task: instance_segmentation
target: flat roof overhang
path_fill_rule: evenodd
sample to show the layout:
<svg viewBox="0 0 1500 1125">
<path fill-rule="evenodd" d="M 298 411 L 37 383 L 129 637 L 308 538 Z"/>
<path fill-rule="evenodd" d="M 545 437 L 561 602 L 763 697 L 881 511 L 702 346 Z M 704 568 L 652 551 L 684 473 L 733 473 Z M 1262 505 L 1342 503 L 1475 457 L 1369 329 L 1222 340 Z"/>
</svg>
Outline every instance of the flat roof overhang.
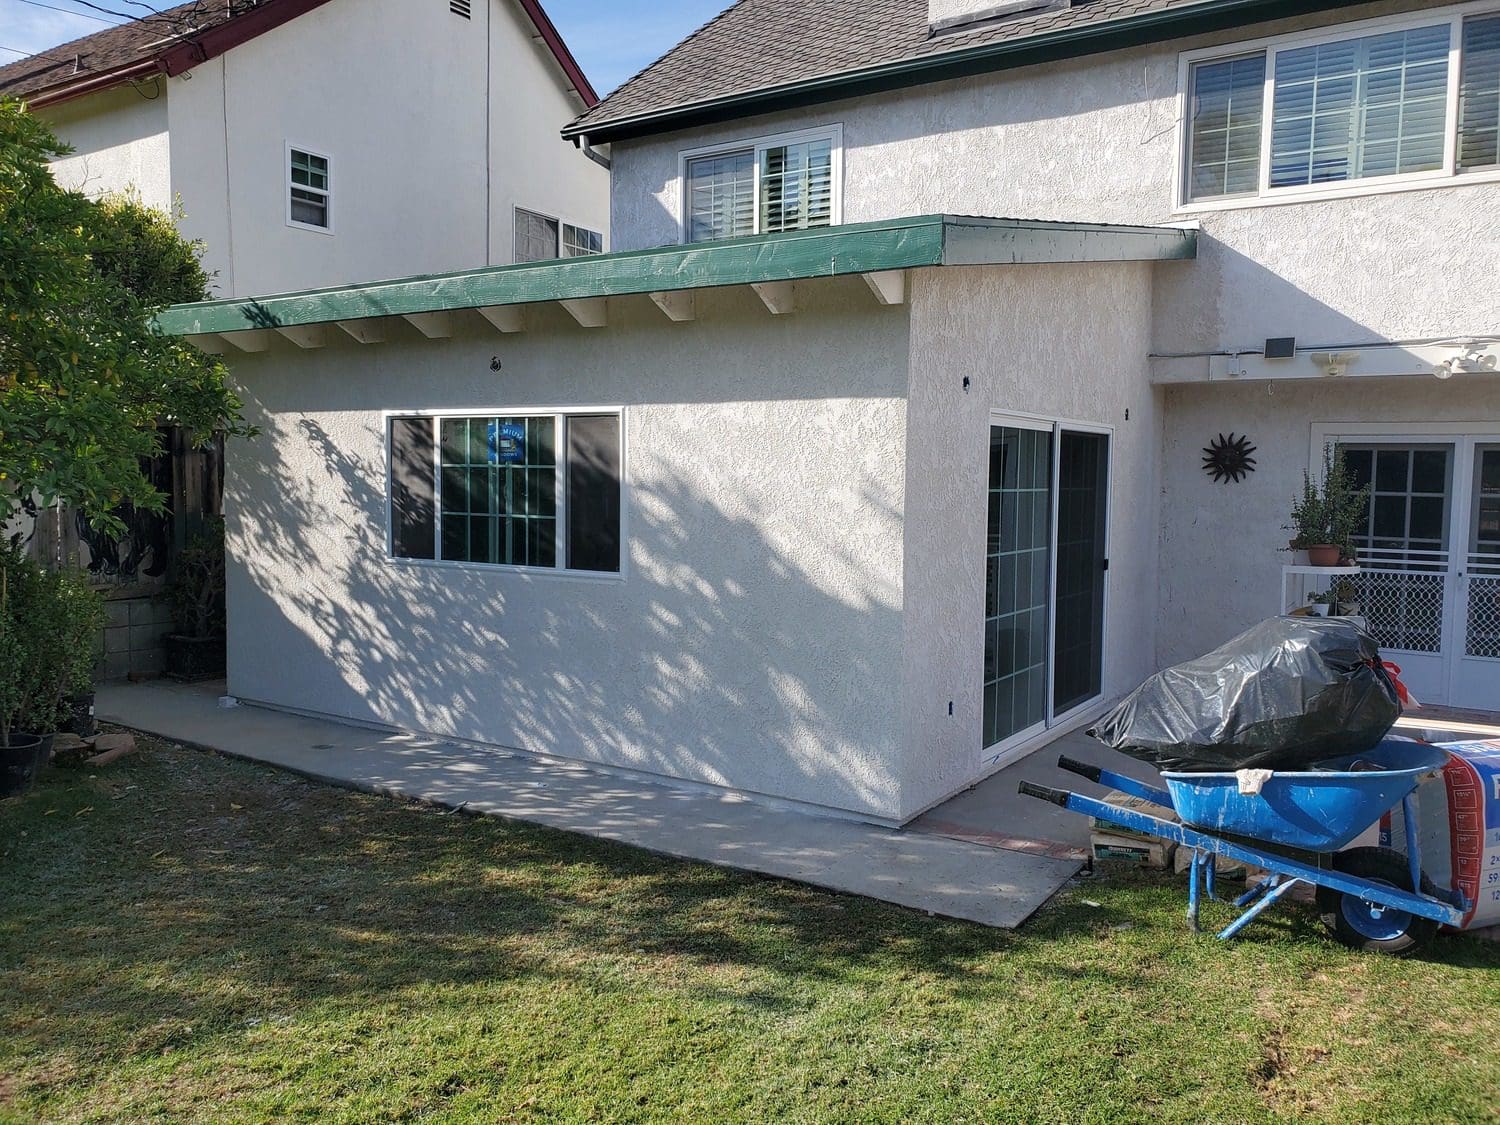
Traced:
<svg viewBox="0 0 1500 1125">
<path fill-rule="evenodd" d="M 752 286 L 773 314 L 790 311 L 790 283 L 826 277 L 863 275 L 879 304 L 904 303 L 906 269 L 933 267 L 1186 260 L 1196 257 L 1197 231 L 1183 228 L 930 215 L 705 243 L 564 259 L 249 298 L 237 298 L 173 306 L 156 315 L 153 323 L 167 335 L 187 336 L 213 351 L 222 338 L 244 351 L 259 351 L 277 334 L 305 348 L 323 345 L 330 324 L 362 343 L 378 342 L 382 318 L 401 317 L 431 338 L 448 336 L 447 315 L 474 309 L 500 331 L 521 331 L 521 306 L 558 302 L 584 327 L 604 327 L 608 297 L 648 295 L 673 322 L 694 319 L 693 290 L 731 286 Z"/>
</svg>

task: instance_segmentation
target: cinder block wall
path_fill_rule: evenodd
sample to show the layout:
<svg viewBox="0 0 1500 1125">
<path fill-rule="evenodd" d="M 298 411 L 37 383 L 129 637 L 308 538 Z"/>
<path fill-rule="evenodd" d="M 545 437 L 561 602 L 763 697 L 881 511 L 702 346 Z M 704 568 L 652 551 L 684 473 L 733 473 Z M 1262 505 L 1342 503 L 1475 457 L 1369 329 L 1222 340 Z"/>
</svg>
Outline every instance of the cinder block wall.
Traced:
<svg viewBox="0 0 1500 1125">
<path fill-rule="evenodd" d="M 115 681 L 127 679 L 132 675 L 159 675 L 164 668 L 163 636 L 173 630 L 170 608 L 151 597 L 128 597 L 109 600 L 106 604 L 108 617 L 97 650 L 96 678 L 102 681 Z"/>
</svg>

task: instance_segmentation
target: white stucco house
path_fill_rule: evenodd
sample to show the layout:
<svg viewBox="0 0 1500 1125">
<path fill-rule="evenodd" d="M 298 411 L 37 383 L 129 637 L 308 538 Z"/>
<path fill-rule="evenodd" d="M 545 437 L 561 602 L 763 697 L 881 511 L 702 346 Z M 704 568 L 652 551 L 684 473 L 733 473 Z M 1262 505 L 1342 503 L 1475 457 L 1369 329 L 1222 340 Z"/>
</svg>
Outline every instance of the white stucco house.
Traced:
<svg viewBox="0 0 1500 1125">
<path fill-rule="evenodd" d="M 230 454 L 230 692 L 250 701 L 639 770 L 895 824 L 1086 721 L 1156 668 L 1209 648 L 1280 610 L 1292 496 L 1332 442 L 1375 487 L 1356 575 L 1364 612 L 1420 698 L 1463 706 L 1500 707 L 1500 291 L 1492 282 L 1500 244 L 1500 3 L 1267 3 L 1254 0 L 861 0 L 742 0 L 563 130 L 582 150 L 610 152 L 613 254 L 179 307 L 160 324 L 227 353 L 261 436 Z M 1231 432 L 1256 445 L 1254 471 L 1226 480 L 1205 473 L 1202 449 Z"/>
<path fill-rule="evenodd" d="M 231 297 L 600 251 L 608 242 L 608 173 L 598 160 L 558 139 L 558 130 L 598 98 L 537 0 L 196 0 L 0 67 L 0 96 L 19 96 L 76 151 L 54 165 L 59 182 L 94 194 L 135 188 L 147 204 L 167 210 L 180 203 L 182 233 L 202 241 L 218 294 Z"/>
</svg>

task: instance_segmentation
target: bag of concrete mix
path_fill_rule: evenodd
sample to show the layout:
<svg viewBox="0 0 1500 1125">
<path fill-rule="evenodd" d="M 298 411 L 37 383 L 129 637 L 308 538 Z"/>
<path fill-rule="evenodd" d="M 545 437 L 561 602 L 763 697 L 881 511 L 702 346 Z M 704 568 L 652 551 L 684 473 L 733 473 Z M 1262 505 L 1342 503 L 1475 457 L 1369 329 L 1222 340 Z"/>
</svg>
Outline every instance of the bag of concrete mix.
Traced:
<svg viewBox="0 0 1500 1125">
<path fill-rule="evenodd" d="M 1382 659 L 1374 639 L 1355 619 L 1282 616 L 1263 621 L 1207 655 L 1164 670 L 1151 677 L 1100 720 L 1090 733 L 1107 746 L 1170 771 L 1215 772 L 1249 769 L 1300 770 L 1322 760 L 1365 752 L 1383 739 L 1401 713 L 1402 688 Z"/>
<path fill-rule="evenodd" d="M 1476 929 L 1500 924 L 1500 740 L 1439 743 L 1450 757 L 1439 777 L 1421 785 L 1416 795 L 1423 870 L 1439 889 L 1457 888 L 1470 905 L 1462 929 Z M 1406 851 L 1405 820 L 1397 810 L 1382 817 L 1380 835 L 1382 845 Z"/>
</svg>

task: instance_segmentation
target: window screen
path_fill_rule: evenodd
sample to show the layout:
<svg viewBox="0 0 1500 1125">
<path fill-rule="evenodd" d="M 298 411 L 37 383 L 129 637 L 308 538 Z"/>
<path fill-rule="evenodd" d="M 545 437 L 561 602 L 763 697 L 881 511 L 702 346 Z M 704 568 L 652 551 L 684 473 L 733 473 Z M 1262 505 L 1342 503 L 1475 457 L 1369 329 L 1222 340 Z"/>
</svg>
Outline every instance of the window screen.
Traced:
<svg viewBox="0 0 1500 1125">
<path fill-rule="evenodd" d="M 558 221 L 518 207 L 515 212 L 514 261 L 518 263 L 554 260 L 559 256 L 559 226 Z"/>
<path fill-rule="evenodd" d="M 754 190 L 755 160 L 753 149 L 746 150 L 696 158 L 687 161 L 687 235 L 690 242 L 707 241 L 755 234 Z"/>
<path fill-rule="evenodd" d="M 329 205 L 330 183 L 328 159 L 324 157 L 292 149 L 289 155 L 289 218 L 294 222 L 325 228 L 329 227 Z"/>
<path fill-rule="evenodd" d="M 1199 199 L 1253 193 L 1259 188 L 1266 55 L 1262 54 L 1193 66 L 1190 148 L 1190 198 Z"/>
<path fill-rule="evenodd" d="M 1462 171 L 1500 164 L 1500 149 L 1497 145 L 1497 133 L 1500 129 L 1500 16 L 1468 19 L 1463 25 L 1458 148 L 1458 169 Z"/>
<path fill-rule="evenodd" d="M 434 559 L 436 555 L 435 463 L 434 420 L 426 417 L 404 417 L 390 420 L 389 443 L 391 462 L 392 552 L 397 558 Z"/>
<path fill-rule="evenodd" d="M 567 420 L 568 439 L 567 500 L 569 518 L 568 567 L 575 570 L 618 571 L 620 566 L 620 447 L 619 418 L 614 415 L 570 416 Z"/>
<path fill-rule="evenodd" d="M 1443 164 L 1450 27 L 1446 24 L 1281 51 L 1276 56 L 1270 183 L 1273 188 L 1439 169 Z"/>
<path fill-rule="evenodd" d="M 832 222 L 832 141 L 825 138 L 794 144 L 767 148 L 761 152 L 761 233 L 827 226 Z"/>
</svg>

